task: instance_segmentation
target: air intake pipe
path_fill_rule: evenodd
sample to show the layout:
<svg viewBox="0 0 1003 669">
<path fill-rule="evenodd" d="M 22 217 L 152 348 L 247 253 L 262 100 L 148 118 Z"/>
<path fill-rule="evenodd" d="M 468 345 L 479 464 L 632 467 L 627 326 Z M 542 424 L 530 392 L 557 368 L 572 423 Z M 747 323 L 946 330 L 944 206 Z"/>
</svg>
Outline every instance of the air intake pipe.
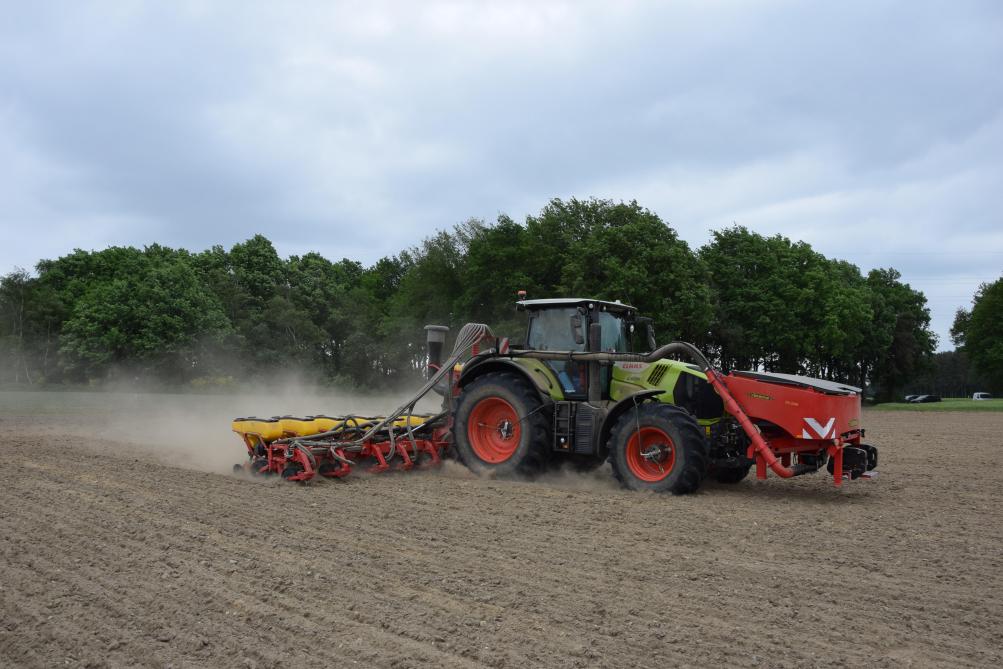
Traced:
<svg viewBox="0 0 1003 669">
<path fill-rule="evenodd" d="M 566 360 L 586 362 L 636 362 L 651 363 L 674 354 L 684 355 L 692 359 L 702 372 L 712 367 L 700 350 L 693 345 L 685 342 L 673 342 L 662 346 L 649 353 L 642 354 L 638 353 L 584 352 L 531 350 L 514 349 L 509 352 L 509 357 L 525 357 L 548 360 Z"/>
</svg>

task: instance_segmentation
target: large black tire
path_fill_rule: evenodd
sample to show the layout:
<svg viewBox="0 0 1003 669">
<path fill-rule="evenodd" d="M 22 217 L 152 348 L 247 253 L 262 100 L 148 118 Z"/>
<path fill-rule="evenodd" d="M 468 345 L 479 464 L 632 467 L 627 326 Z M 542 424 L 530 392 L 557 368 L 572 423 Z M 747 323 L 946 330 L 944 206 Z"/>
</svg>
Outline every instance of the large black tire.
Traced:
<svg viewBox="0 0 1003 669">
<path fill-rule="evenodd" d="M 751 464 L 746 466 L 719 468 L 714 470 L 712 476 L 717 482 L 725 484 L 736 484 L 745 479 L 751 470 Z"/>
<path fill-rule="evenodd" d="M 280 476 L 284 479 L 288 479 L 303 472 L 304 468 L 301 464 L 297 463 L 289 463 L 282 471 Z"/>
<path fill-rule="evenodd" d="M 543 470 L 549 461 L 551 452 L 551 416 L 536 390 L 515 374 L 503 372 L 486 374 L 476 379 L 464 388 L 458 400 L 453 427 L 454 449 L 459 459 L 471 470 L 478 473 L 490 473 L 501 477 L 534 474 Z"/>
<path fill-rule="evenodd" d="M 692 493 L 698 489 L 707 473 L 708 465 L 707 445 L 700 427 L 695 418 L 684 410 L 673 405 L 647 402 L 625 412 L 615 424 L 608 441 L 609 459 L 614 475 L 624 487 L 634 490 L 648 490 L 678 494 Z"/>
</svg>

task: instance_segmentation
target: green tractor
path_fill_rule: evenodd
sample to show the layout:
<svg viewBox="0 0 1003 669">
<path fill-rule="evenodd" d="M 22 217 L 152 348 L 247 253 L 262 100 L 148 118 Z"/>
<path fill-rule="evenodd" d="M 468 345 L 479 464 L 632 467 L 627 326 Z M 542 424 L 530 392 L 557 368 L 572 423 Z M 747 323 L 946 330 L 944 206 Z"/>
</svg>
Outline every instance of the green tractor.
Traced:
<svg viewBox="0 0 1003 669">
<path fill-rule="evenodd" d="M 754 461 L 745 457 L 747 445 L 738 429 L 722 435 L 719 428 L 725 414 L 723 402 L 697 365 L 665 358 L 648 363 L 630 359 L 629 353 L 656 350 L 651 320 L 639 317 L 635 308 L 618 302 L 571 298 L 522 300 L 516 305 L 529 315 L 524 346 L 471 358 L 456 378 L 453 435 L 456 456 L 471 470 L 502 475 L 533 474 L 564 461 L 584 471 L 609 461 L 616 478 L 628 488 L 687 493 L 696 490 L 708 474 L 720 481 L 737 482 L 745 477 Z M 605 354 L 608 359 L 588 359 L 594 353 Z"/>
</svg>

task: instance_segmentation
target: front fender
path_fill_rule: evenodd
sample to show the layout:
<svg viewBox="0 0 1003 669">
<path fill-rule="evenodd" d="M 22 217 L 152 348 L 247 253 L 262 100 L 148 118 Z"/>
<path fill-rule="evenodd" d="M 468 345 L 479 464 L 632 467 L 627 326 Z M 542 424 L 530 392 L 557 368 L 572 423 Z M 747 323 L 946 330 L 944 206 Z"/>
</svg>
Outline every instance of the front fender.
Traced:
<svg viewBox="0 0 1003 669">
<path fill-rule="evenodd" d="M 657 401 L 656 397 L 668 391 L 664 389 L 659 388 L 636 392 L 624 398 L 611 407 L 608 412 L 599 431 L 598 446 L 601 451 L 605 452 L 605 447 L 613 427 L 622 415 L 631 408 L 648 401 Z"/>
</svg>

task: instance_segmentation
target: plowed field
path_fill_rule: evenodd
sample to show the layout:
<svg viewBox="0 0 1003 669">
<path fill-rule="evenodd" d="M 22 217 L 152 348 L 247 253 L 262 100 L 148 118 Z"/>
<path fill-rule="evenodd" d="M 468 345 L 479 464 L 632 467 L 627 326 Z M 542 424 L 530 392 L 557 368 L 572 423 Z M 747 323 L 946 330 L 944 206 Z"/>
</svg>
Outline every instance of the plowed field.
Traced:
<svg viewBox="0 0 1003 669">
<path fill-rule="evenodd" d="M 823 475 L 725 486 L 707 483 L 697 495 L 678 497 L 628 493 L 615 488 L 604 470 L 591 475 L 554 474 L 534 482 L 479 480 L 454 464 L 436 472 L 363 476 L 302 486 L 236 477 L 226 471 L 243 453 L 227 426 L 236 401 L 193 397 L 0 393 L 0 666 L 658 667 L 673 666 L 1003 666 L 1003 524 L 1002 414 L 865 413 L 868 441 L 881 448 L 880 477 L 835 489 Z M 272 413 L 296 409 L 277 400 Z"/>
</svg>

